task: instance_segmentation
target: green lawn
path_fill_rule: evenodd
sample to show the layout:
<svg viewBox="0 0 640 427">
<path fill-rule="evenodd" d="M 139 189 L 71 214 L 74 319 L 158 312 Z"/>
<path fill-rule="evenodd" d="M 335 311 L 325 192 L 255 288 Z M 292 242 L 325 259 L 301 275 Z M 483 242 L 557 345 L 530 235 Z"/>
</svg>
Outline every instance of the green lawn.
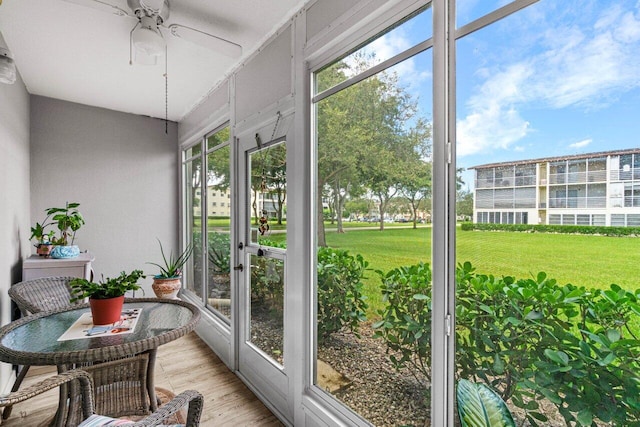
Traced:
<svg viewBox="0 0 640 427">
<path fill-rule="evenodd" d="M 605 288 L 614 282 L 629 290 L 636 290 L 640 286 L 635 269 L 640 263 L 640 239 L 613 237 L 576 235 L 495 232 L 457 231 L 457 262 L 470 261 L 476 267 L 478 272 L 497 276 L 508 275 L 523 278 L 531 277 L 542 270 L 561 284 L 570 283 L 579 286 Z M 382 232 L 374 230 L 350 230 L 343 234 L 327 231 L 326 238 L 329 246 L 348 250 L 352 253 L 361 253 L 369 262 L 371 268 L 386 271 L 397 266 L 414 264 L 420 261 L 430 262 L 430 250 L 431 228 L 414 229 L 389 229 Z M 368 301 L 374 311 L 381 307 L 378 276 L 371 270 L 366 279 Z"/>
<path fill-rule="evenodd" d="M 640 282 L 636 276 L 636 267 L 640 265 L 640 238 L 557 234 L 501 232 L 457 231 L 457 262 L 470 261 L 480 273 L 497 275 L 510 275 L 519 278 L 532 277 L 542 270 L 561 284 L 569 283 L 590 288 L 606 288 L 613 282 L 631 291 L 640 288 Z M 378 231 L 376 223 L 344 223 L 347 232 L 339 235 L 328 221 L 325 225 L 328 246 L 350 250 L 351 253 L 360 253 L 371 265 L 365 281 L 372 312 L 382 307 L 379 290 L 380 281 L 374 270 L 387 271 L 397 266 L 408 265 L 422 261 L 430 263 L 431 253 L 431 227 L 423 225 L 414 230 L 410 224 L 386 224 L 383 232 Z M 228 227 L 228 219 L 210 219 L 208 224 L 212 227 Z M 287 238 L 285 233 L 274 233 L 264 237 L 278 242 Z M 282 228 L 273 224 L 272 230 Z M 366 226 L 377 229 L 361 229 Z"/>
</svg>

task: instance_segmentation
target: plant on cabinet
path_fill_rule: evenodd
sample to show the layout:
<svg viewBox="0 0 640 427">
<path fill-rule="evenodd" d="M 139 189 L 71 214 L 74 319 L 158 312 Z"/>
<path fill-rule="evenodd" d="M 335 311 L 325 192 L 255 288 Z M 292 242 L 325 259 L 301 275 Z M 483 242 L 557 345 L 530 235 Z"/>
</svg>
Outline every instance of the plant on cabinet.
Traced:
<svg viewBox="0 0 640 427">
<path fill-rule="evenodd" d="M 37 254 L 41 256 L 49 257 L 53 246 L 52 240 L 53 240 L 55 234 L 55 230 L 51 230 L 47 233 L 45 233 L 45 230 L 48 225 L 45 220 L 45 224 L 36 223 L 31 229 L 31 233 L 30 240 L 35 239 L 37 244 L 33 245 L 37 248 Z"/>
<path fill-rule="evenodd" d="M 73 203 L 66 202 L 65 207 L 58 208 L 54 207 L 46 209 L 47 219 L 51 217 L 52 221 L 58 228 L 60 236 L 52 238 L 52 242 L 55 246 L 51 252 L 51 256 L 55 258 L 73 258 L 79 255 L 79 250 L 78 246 L 74 245 L 75 237 L 76 232 L 85 224 L 82 214 L 78 211 L 79 203 L 71 202 Z"/>
</svg>

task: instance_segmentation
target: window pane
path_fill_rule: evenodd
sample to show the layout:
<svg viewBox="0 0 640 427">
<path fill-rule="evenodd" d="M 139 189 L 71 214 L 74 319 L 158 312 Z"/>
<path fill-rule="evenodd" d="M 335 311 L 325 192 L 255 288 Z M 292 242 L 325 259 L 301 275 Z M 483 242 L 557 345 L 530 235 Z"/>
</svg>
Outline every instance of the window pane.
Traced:
<svg viewBox="0 0 640 427">
<path fill-rule="evenodd" d="M 411 47 L 432 37 L 432 18 L 431 7 L 427 8 L 400 25 L 392 27 L 372 42 L 334 63 L 316 74 L 316 93 L 319 93 L 371 68 L 377 64 L 393 57 Z"/>
<path fill-rule="evenodd" d="M 186 265 L 186 289 L 195 293 L 198 297 L 202 298 L 203 294 L 202 277 L 203 272 L 202 240 L 202 178 L 202 159 L 199 157 L 185 163 L 185 180 L 184 184 L 185 188 L 185 213 L 186 233 L 187 243 L 194 245 L 193 254 Z"/>
<path fill-rule="evenodd" d="M 211 152 L 207 156 L 207 180 L 208 202 L 209 207 L 206 215 L 207 221 L 207 264 L 208 304 L 212 307 L 229 322 L 231 306 L 231 270 L 230 266 L 231 250 L 230 234 L 233 216 L 230 203 L 225 203 L 230 193 L 230 146 L 226 145 Z M 228 140 L 228 128 L 221 132 L 227 134 L 224 140 Z M 209 141 L 215 138 L 209 137 Z"/>
<path fill-rule="evenodd" d="M 284 261 L 251 254 L 250 259 L 251 300 L 250 339 L 251 343 L 280 365 L 284 365 L 283 342 L 284 338 L 283 331 L 284 299 Z"/>
<path fill-rule="evenodd" d="M 329 395 L 374 425 L 429 425 L 431 280 L 431 122 L 432 64 L 431 51 L 426 51 L 326 98 L 316 103 L 317 141 L 316 214 L 317 248 L 316 294 L 317 301 L 316 338 L 316 376 L 313 382 L 318 391 Z M 342 60 L 343 70 L 336 67 L 326 69 L 315 75 L 318 80 L 340 81 L 375 64 L 378 58 L 372 56 L 363 58 L 368 64 L 349 69 L 354 64 Z M 390 34 L 411 33 L 405 48 L 425 38 L 425 31 L 416 26 L 403 24 Z M 397 352 L 419 349 L 414 363 L 402 365 L 396 358 Z M 407 342 L 400 344 L 392 338 L 409 324 L 414 325 Z M 397 309 L 403 313 L 402 319 L 394 318 Z M 430 21 L 430 12 L 419 18 Z M 375 46 L 389 41 L 382 40 L 369 46 Z M 408 277 L 418 277 L 417 282 L 409 281 Z M 374 270 L 384 271 L 383 278 Z M 466 214 L 472 215 L 470 204 Z"/>
<path fill-rule="evenodd" d="M 250 154 L 251 204 L 251 216 L 246 220 L 250 221 L 249 228 L 251 232 L 251 242 L 267 246 L 279 246 L 278 239 L 274 240 L 273 233 L 285 235 L 286 231 L 286 209 L 287 187 L 286 162 L 286 141 L 280 141 Z"/>
<path fill-rule="evenodd" d="M 457 23 L 457 27 L 460 27 L 493 11 L 514 0 L 457 0 L 456 3 Z"/>
<path fill-rule="evenodd" d="M 636 1 L 609 1 L 541 0 L 505 18 L 456 40 L 456 168 L 473 167 L 466 181 L 485 184 L 472 189 L 476 208 L 471 218 L 479 218 L 478 202 L 494 191 L 496 204 L 495 222 L 505 222 L 504 212 L 519 214 L 533 225 L 553 225 L 524 232 L 496 225 L 500 232 L 475 231 L 466 227 L 456 227 L 456 381 L 467 380 L 492 388 L 504 401 L 515 417 L 515 425 L 637 425 L 640 421 L 640 411 L 635 404 L 640 380 L 640 366 L 633 350 L 640 335 L 640 316 L 634 311 L 637 289 L 638 239 L 587 234 L 596 230 L 576 226 L 626 226 L 640 224 L 640 206 L 634 205 L 640 195 L 635 170 L 640 124 L 636 112 L 640 110 L 639 49 L 640 10 Z M 510 2 L 462 0 L 456 3 L 459 25 Z M 513 208 L 507 208 L 507 170 L 515 166 L 515 187 Z M 478 172 L 491 167 L 496 171 L 496 182 L 491 185 Z M 524 187 L 525 167 L 536 177 Z M 624 311 L 627 315 L 612 314 L 613 306 Z"/>
</svg>

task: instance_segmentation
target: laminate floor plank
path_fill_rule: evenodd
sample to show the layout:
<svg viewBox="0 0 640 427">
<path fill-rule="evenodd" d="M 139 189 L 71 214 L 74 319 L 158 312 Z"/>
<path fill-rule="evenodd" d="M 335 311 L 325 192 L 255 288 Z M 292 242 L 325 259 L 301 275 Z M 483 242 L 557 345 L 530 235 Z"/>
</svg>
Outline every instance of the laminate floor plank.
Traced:
<svg viewBox="0 0 640 427">
<path fill-rule="evenodd" d="M 156 361 L 155 374 L 155 385 L 169 390 L 177 394 L 186 389 L 196 389 L 204 395 L 205 400 L 201 426 L 206 427 L 266 426 L 271 427 L 284 425 L 269 410 L 215 354 L 194 332 L 159 348 Z M 38 427 L 46 425 L 55 412 L 58 396 L 56 389 L 14 406 L 10 419 L 2 421 L 2 427 Z M 57 373 L 54 367 L 31 367 L 22 387 L 26 387 Z"/>
</svg>

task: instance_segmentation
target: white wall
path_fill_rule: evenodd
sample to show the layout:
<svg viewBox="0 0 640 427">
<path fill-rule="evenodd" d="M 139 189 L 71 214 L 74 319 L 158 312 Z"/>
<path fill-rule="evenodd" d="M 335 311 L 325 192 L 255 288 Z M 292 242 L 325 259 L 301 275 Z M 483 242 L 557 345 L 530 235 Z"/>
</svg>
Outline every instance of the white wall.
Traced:
<svg viewBox="0 0 640 427">
<path fill-rule="evenodd" d="M 162 261 L 156 237 L 162 240 L 165 250 L 178 248 L 178 168 L 177 125 L 169 122 L 168 135 L 162 120 L 119 112 L 37 96 L 31 96 L 31 218 L 33 222 L 43 220 L 45 208 L 64 206 L 66 201 L 78 202 L 86 223 L 77 233 L 76 244 L 95 255 L 94 270 L 98 279 L 102 274 L 110 278 L 124 270 L 142 269 L 147 273 L 157 274 L 157 268 L 144 263 Z M 151 279 L 145 281 L 145 296 L 154 297 L 150 287 Z"/>
<path fill-rule="evenodd" d="M 19 75 L 13 86 L 0 83 L 0 239 L 0 324 L 4 325 L 10 321 L 10 301 L 7 291 L 12 284 L 21 280 L 22 259 L 30 252 L 29 183 L 30 166 L 29 161 L 29 95 Z M 12 384 L 12 373 L 10 365 L 0 364 L 0 393 Z M 5 43 L 0 33 L 0 45 Z"/>
</svg>

